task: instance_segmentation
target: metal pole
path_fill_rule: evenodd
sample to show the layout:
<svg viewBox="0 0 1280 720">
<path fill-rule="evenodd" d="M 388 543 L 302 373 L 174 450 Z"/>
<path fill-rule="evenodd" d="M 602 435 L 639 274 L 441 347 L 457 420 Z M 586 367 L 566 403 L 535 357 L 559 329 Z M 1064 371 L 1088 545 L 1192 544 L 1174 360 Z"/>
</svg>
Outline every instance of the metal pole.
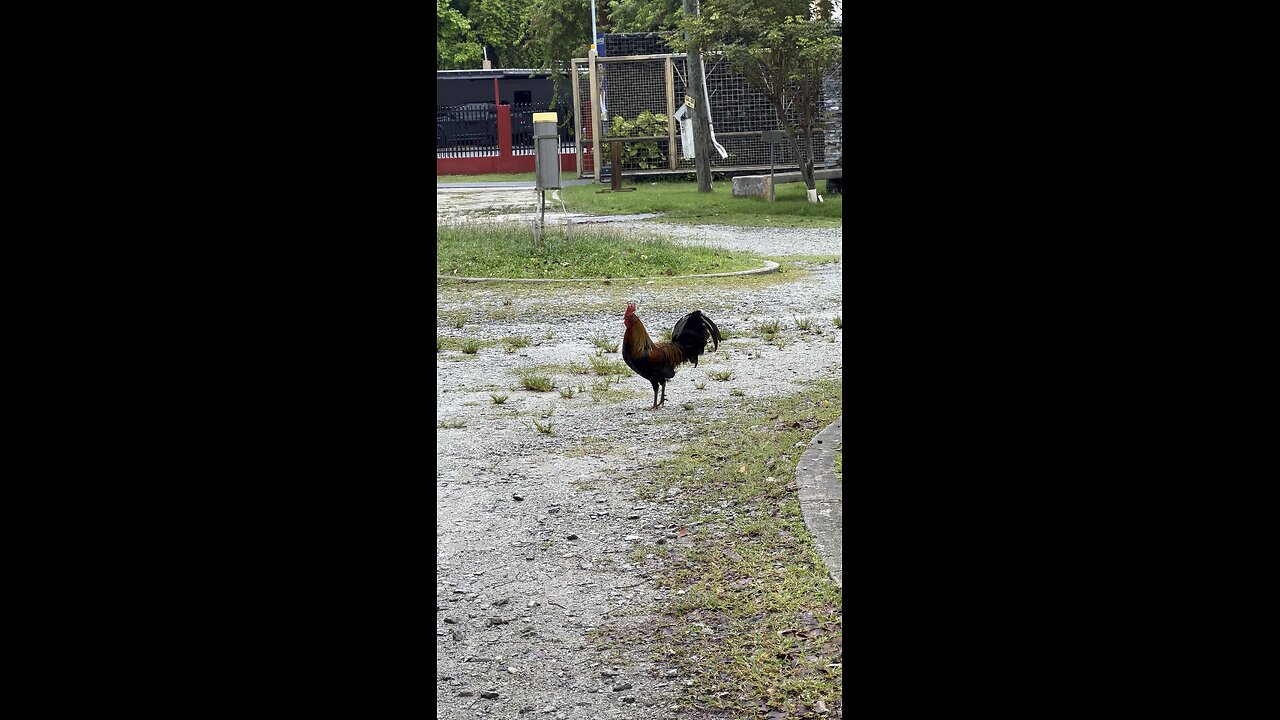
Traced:
<svg viewBox="0 0 1280 720">
<path fill-rule="evenodd" d="M 591 0 L 591 9 L 592 31 L 592 47 L 596 47 L 597 41 L 596 14 L 595 0 Z"/>
</svg>

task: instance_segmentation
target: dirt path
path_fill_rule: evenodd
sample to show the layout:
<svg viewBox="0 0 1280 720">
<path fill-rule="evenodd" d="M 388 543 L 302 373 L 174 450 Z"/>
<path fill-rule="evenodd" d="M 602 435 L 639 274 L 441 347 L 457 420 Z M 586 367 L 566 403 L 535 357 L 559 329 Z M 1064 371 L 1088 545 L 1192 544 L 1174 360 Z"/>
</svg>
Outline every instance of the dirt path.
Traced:
<svg viewBox="0 0 1280 720">
<path fill-rule="evenodd" d="M 637 500 L 655 464 L 695 437 L 693 419 L 724 417 L 748 397 L 789 394 L 811 380 L 839 375 L 842 335 L 831 319 L 842 314 L 839 264 L 821 264 L 769 280 L 543 285 L 438 283 L 437 336 L 495 341 L 510 336 L 527 336 L 532 344 L 509 352 L 499 344 L 471 355 L 447 350 L 437 354 L 437 430 L 437 708 L 439 717 L 669 718 L 686 717 L 687 688 L 675 664 L 652 663 L 643 647 L 605 656 L 591 637 L 594 629 L 643 625 L 661 598 L 651 579 L 657 568 L 650 546 L 674 541 L 672 507 L 679 497 Z M 590 392 L 602 377 L 572 371 L 570 363 L 589 368 L 589 358 L 621 363 L 619 353 L 596 355 L 595 336 L 621 342 L 625 301 L 636 300 L 651 335 L 670 328 L 683 313 L 699 307 L 733 335 L 696 368 L 682 366 L 668 386 L 666 407 L 650 413 L 651 386 L 629 370 L 606 392 Z M 841 254 L 840 230 L 745 230 L 729 228 L 677 228 L 656 226 L 685 238 L 772 254 Z M 503 190 L 469 190 L 439 195 L 439 222 L 456 219 L 487 203 L 527 213 L 533 205 Z M 782 349 L 748 335 L 753 324 L 774 317 L 790 328 Z M 518 374 L 524 370 L 554 378 L 559 390 L 541 393 L 521 389 Z M 795 319 L 811 319 L 822 335 L 795 331 Z M 732 379 L 719 383 L 707 374 L 729 370 Z M 539 433 L 533 422 L 552 425 L 552 434 Z M 567 387 L 575 390 L 572 399 L 559 395 Z"/>
</svg>

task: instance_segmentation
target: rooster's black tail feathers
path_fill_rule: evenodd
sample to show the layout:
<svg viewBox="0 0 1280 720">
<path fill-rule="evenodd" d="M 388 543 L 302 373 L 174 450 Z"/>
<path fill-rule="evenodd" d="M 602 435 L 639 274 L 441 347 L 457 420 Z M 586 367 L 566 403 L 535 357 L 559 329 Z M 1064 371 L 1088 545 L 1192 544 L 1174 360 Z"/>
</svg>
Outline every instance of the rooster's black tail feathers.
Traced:
<svg viewBox="0 0 1280 720">
<path fill-rule="evenodd" d="M 717 325 L 698 309 L 687 315 L 677 322 L 672 332 L 672 342 L 680 347 L 685 355 L 685 359 L 695 367 L 698 363 L 698 358 L 705 350 L 705 346 L 709 340 L 714 342 L 713 351 L 717 350 L 721 337 Z"/>
</svg>

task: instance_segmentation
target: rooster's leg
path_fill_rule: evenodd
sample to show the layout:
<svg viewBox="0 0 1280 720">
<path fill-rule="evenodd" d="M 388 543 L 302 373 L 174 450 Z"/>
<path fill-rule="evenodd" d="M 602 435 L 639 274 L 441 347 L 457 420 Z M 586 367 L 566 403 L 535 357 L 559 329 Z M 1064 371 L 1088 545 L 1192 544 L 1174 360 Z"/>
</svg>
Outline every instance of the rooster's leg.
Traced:
<svg viewBox="0 0 1280 720">
<path fill-rule="evenodd" d="M 653 405 L 650 410 L 656 409 L 658 406 L 658 392 L 659 386 L 656 381 L 651 381 L 652 386 L 654 390 L 654 398 Z"/>
<path fill-rule="evenodd" d="M 661 400 L 658 404 L 659 408 L 665 404 L 665 381 L 661 383 Z"/>
</svg>

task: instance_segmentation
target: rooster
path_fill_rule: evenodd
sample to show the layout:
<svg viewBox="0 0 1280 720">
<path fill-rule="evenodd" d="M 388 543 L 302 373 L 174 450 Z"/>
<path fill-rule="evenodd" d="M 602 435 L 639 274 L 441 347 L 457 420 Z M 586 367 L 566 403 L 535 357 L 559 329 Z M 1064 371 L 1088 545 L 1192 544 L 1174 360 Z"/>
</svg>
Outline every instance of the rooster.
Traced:
<svg viewBox="0 0 1280 720">
<path fill-rule="evenodd" d="M 651 383 L 654 390 L 654 403 L 650 410 L 656 409 L 665 403 L 665 385 L 667 380 L 674 377 L 676 366 L 687 361 L 696 367 L 708 341 L 714 341 L 713 351 L 717 349 L 721 338 L 717 325 L 699 310 L 687 314 L 677 322 L 672 332 L 672 342 L 653 342 L 639 318 L 635 315 L 636 303 L 628 303 L 624 316 L 625 331 L 623 339 L 622 356 L 628 366 Z M 661 401 L 659 401 L 659 388 L 661 388 Z"/>
</svg>

